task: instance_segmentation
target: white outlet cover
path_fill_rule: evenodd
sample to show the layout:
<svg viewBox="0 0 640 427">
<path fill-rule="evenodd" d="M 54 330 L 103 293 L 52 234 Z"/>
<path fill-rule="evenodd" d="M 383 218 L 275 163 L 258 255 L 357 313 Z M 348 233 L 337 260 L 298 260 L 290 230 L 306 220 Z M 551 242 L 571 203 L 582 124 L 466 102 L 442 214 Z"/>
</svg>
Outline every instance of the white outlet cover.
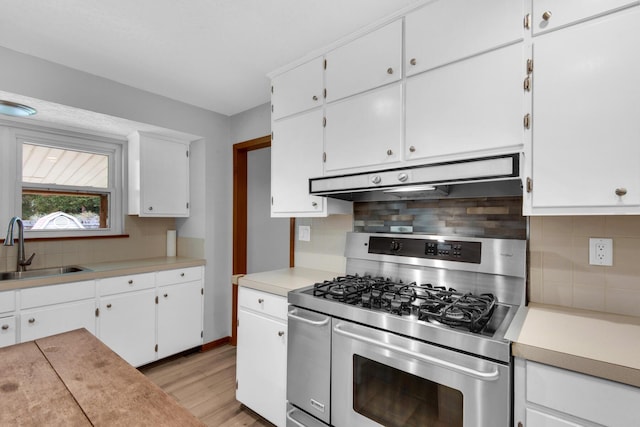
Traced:
<svg viewBox="0 0 640 427">
<path fill-rule="evenodd" d="M 299 226 L 298 229 L 298 240 L 301 241 L 310 241 L 310 226 Z"/>
<path fill-rule="evenodd" d="M 609 266 L 613 266 L 613 240 L 610 238 L 589 238 L 589 265 Z"/>
</svg>

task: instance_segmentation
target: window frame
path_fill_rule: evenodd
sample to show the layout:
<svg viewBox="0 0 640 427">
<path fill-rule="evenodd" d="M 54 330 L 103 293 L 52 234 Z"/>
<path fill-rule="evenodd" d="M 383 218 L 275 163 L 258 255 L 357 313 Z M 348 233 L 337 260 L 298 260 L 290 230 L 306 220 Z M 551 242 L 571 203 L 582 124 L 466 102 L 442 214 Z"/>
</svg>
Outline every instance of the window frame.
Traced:
<svg viewBox="0 0 640 427">
<path fill-rule="evenodd" d="M 13 128 L 15 147 L 16 169 L 15 190 L 15 203 L 13 211 L 22 218 L 22 195 L 23 189 L 34 190 L 48 190 L 52 192 L 79 194 L 106 194 L 108 198 L 108 207 L 107 216 L 109 224 L 107 228 L 79 230 L 25 230 L 25 239 L 34 238 L 56 238 L 110 236 L 121 235 L 124 230 L 124 210 L 125 184 L 124 167 L 125 163 L 124 148 L 125 141 L 94 135 L 53 130 Z M 106 155 L 108 159 L 109 176 L 106 188 L 87 187 L 32 183 L 22 181 L 22 165 L 23 143 L 47 146 L 63 149 Z"/>
</svg>

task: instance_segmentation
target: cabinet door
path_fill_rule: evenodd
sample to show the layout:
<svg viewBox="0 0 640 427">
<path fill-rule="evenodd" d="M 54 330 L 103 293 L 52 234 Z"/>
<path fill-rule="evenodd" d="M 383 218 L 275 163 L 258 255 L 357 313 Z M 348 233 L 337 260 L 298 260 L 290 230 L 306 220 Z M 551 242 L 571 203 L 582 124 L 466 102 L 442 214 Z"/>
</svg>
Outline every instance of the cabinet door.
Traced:
<svg viewBox="0 0 640 427">
<path fill-rule="evenodd" d="M 194 347 L 201 346 L 203 341 L 202 334 L 203 328 L 202 297 L 202 281 L 193 282 L 171 285 L 158 288 L 158 320 L 157 324 L 158 332 L 158 358 L 163 358 Z"/>
<path fill-rule="evenodd" d="M 405 158 L 409 160 L 436 157 L 459 157 L 462 153 L 492 154 L 497 151 L 516 150 L 523 146 L 523 88 L 524 70 L 523 45 L 519 43 L 430 71 L 407 79 L 406 100 L 406 129 Z"/>
<path fill-rule="evenodd" d="M 557 208 L 554 213 L 578 212 L 583 213 L 630 212 L 628 207 L 640 205 L 640 145 L 637 140 L 640 133 L 640 86 L 633 84 L 640 73 L 640 57 L 632 52 L 640 51 L 640 32 L 637 23 L 640 18 L 640 6 L 559 31 L 555 31 L 538 37 L 534 40 L 532 174 L 531 202 L 535 213 L 535 208 Z M 581 211 L 570 210 L 579 207 L 588 207 Z"/>
<path fill-rule="evenodd" d="M 143 291 L 112 295 L 101 297 L 99 306 L 100 310 L 99 319 L 99 339 L 130 364 L 136 367 L 155 360 L 156 328 L 156 317 L 155 288 Z"/>
<path fill-rule="evenodd" d="M 316 107 L 321 106 L 323 97 L 323 58 L 319 57 L 273 78 L 272 83 L 272 119 L 274 120 Z"/>
<path fill-rule="evenodd" d="M 188 144 L 157 138 L 142 137 L 140 147 L 140 216 L 179 217 L 189 217 L 188 203 L 189 199 L 189 169 Z"/>
<path fill-rule="evenodd" d="M 4 347 L 16 344 L 17 337 L 16 334 L 16 321 L 15 316 L 9 316 L 7 317 L 0 318 L 0 347 Z"/>
<path fill-rule="evenodd" d="M 239 322 L 238 331 L 236 372 L 237 382 L 236 398 L 241 402 L 277 426 L 285 426 L 286 400 L 286 352 L 287 328 L 286 323 L 262 316 L 240 308 L 238 315 Z"/>
<path fill-rule="evenodd" d="M 449 63 L 523 39 L 523 2 L 508 0 L 486 0 L 482 1 L 448 0 L 432 2 L 406 16 L 405 43 L 406 49 L 407 75 L 411 75 Z"/>
<path fill-rule="evenodd" d="M 37 309 L 20 311 L 20 341 L 24 342 L 73 330 L 83 328 L 94 334 L 96 329 L 96 317 L 95 312 L 96 304 L 95 299 L 44 307 Z"/>
<path fill-rule="evenodd" d="M 356 172 L 372 168 L 379 169 L 387 166 L 391 167 L 402 159 L 400 154 L 402 137 L 402 86 L 398 83 L 327 105 L 326 111 L 325 148 L 326 154 L 325 175 L 340 173 Z"/>
<path fill-rule="evenodd" d="M 297 116 L 277 121 L 272 124 L 273 135 L 271 151 L 271 193 L 272 197 L 271 216 L 276 217 L 280 216 L 287 217 L 295 216 L 326 215 L 325 199 L 317 196 L 310 196 L 309 191 L 309 178 L 322 176 L 322 155 L 323 149 L 322 110 L 315 110 Z"/>
<path fill-rule="evenodd" d="M 398 20 L 353 41 L 326 54 L 327 65 L 325 73 L 327 94 L 327 103 L 339 99 L 399 80 L 402 76 L 402 21 Z"/>
<path fill-rule="evenodd" d="M 633 4 L 638 4 L 637 0 L 566 0 L 533 0 L 532 21 L 532 29 L 534 35 L 571 24 Z"/>
</svg>

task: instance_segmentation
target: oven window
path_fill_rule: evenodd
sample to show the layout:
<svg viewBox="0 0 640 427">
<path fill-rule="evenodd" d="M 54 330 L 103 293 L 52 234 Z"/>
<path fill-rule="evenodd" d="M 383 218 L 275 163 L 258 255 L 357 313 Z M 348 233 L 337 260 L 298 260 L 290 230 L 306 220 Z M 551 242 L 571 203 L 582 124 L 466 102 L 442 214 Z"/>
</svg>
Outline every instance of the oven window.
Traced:
<svg viewBox="0 0 640 427">
<path fill-rule="evenodd" d="M 408 426 L 463 427 L 463 394 L 459 391 L 424 379 L 357 355 L 353 355 L 353 361 L 354 365 L 353 392 L 354 411 L 385 426 L 394 427 Z"/>
</svg>

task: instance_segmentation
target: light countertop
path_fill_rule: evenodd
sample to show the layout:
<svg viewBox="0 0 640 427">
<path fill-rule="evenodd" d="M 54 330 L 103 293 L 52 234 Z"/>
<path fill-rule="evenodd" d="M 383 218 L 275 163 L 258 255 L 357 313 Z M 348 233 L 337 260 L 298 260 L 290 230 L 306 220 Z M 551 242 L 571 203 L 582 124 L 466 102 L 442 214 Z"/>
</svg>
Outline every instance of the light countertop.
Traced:
<svg viewBox="0 0 640 427">
<path fill-rule="evenodd" d="M 640 387 L 640 322 L 640 318 L 542 304 L 530 303 L 528 307 L 523 307 L 516 319 L 519 324 L 519 331 L 509 338 L 513 341 L 512 348 L 514 356 L 555 366 L 635 386 Z"/>
<path fill-rule="evenodd" d="M 325 280 L 330 280 L 342 274 L 340 273 L 298 267 L 270 271 L 250 274 L 240 277 L 238 281 L 238 285 L 282 296 L 286 296 L 289 291 L 312 285 Z"/>
<path fill-rule="evenodd" d="M 59 275 L 15 280 L 0 281 L 0 291 L 27 288 L 31 287 L 98 279 L 101 278 L 143 273 L 163 270 L 167 270 L 199 266 L 205 265 L 205 260 L 196 258 L 174 257 L 161 257 L 155 258 L 99 263 L 83 264 L 79 266 L 90 269 L 90 271 L 85 271 Z"/>
</svg>

